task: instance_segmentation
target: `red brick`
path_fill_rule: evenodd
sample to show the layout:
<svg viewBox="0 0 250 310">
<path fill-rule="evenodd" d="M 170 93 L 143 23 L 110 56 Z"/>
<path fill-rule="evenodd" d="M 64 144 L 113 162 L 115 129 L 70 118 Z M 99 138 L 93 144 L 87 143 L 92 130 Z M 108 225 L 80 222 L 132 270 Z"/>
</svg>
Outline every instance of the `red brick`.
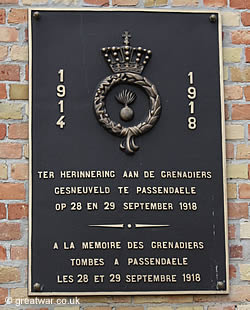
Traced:
<svg viewBox="0 0 250 310">
<path fill-rule="evenodd" d="M 231 246 L 230 247 L 230 251 L 229 249 L 230 254 L 230 258 L 242 258 L 243 256 L 243 250 L 242 246 L 238 245 L 233 245 Z"/>
<path fill-rule="evenodd" d="M 232 120 L 249 120 L 250 118 L 250 104 L 233 104 L 232 107 Z"/>
<path fill-rule="evenodd" d="M 27 21 L 27 9 L 16 9 L 12 8 L 9 13 L 8 16 L 8 23 L 15 23 L 13 24 L 26 23 Z"/>
<path fill-rule="evenodd" d="M 235 306 L 228 306 L 224 307 L 223 305 L 219 306 L 208 306 L 208 310 L 235 310 Z"/>
<path fill-rule="evenodd" d="M 238 31 L 233 31 L 232 34 L 232 43 L 235 44 L 250 44 L 250 31 L 244 30 L 236 30 Z"/>
<path fill-rule="evenodd" d="M 3 81 L 19 81 L 20 79 L 20 69 L 19 65 L 0 65 L 0 80 Z"/>
<path fill-rule="evenodd" d="M 18 4 L 18 0 L 0 0 L 0 4 Z"/>
<path fill-rule="evenodd" d="M 0 45 L 0 61 L 2 61 L 6 59 L 8 54 L 8 46 Z"/>
<path fill-rule="evenodd" d="M 230 7 L 238 9 L 249 9 L 250 7 L 250 0 L 230 0 Z"/>
<path fill-rule="evenodd" d="M 5 138 L 6 134 L 6 125 L 4 124 L 0 124 L 0 140 L 3 140 Z"/>
<path fill-rule="evenodd" d="M 227 104 L 225 104 L 224 108 L 225 106 L 225 120 L 229 120 L 229 109 Z"/>
<path fill-rule="evenodd" d="M 250 197 L 250 184 L 243 184 L 245 183 L 239 185 L 239 197 L 242 199 L 249 199 Z"/>
<path fill-rule="evenodd" d="M 28 139 L 28 123 L 14 123 L 9 125 L 8 134 L 8 138 L 11 139 Z"/>
<path fill-rule="evenodd" d="M 237 85 L 227 85 L 224 87 L 225 91 L 225 100 L 238 100 L 243 98 L 243 90 L 241 86 Z"/>
<path fill-rule="evenodd" d="M 248 164 L 248 179 L 250 179 L 250 164 Z"/>
<path fill-rule="evenodd" d="M 229 219 L 235 219 L 248 218 L 248 203 L 231 203 L 231 201 L 228 205 L 228 213 Z"/>
<path fill-rule="evenodd" d="M 3 222 L 5 223 L 0 223 L 0 240 L 8 241 L 11 240 L 19 240 L 21 237 L 20 224 L 18 223 L 7 223 Z"/>
<path fill-rule="evenodd" d="M 226 158 L 229 159 L 233 159 L 234 157 L 234 145 L 231 143 L 227 143 L 226 146 Z"/>
<path fill-rule="evenodd" d="M 101 6 L 107 6 L 109 5 L 109 1 L 107 0 L 85 0 L 84 2 L 89 4 Z"/>
<path fill-rule="evenodd" d="M 234 278 L 236 278 L 236 271 L 237 273 L 236 268 L 234 265 L 230 264 L 229 267 L 229 276 L 230 280 Z"/>
<path fill-rule="evenodd" d="M 214 7 L 223 7 L 227 6 L 227 0 L 204 0 L 204 4 L 205 6 Z"/>
<path fill-rule="evenodd" d="M 26 310 L 50 310 L 47 308 L 26 308 Z M 61 309 L 63 310 L 63 308 Z"/>
<path fill-rule="evenodd" d="M 250 86 L 246 86 L 245 88 L 244 86 L 244 94 L 247 101 L 250 101 Z"/>
<path fill-rule="evenodd" d="M 5 9 L 0 9 L 0 24 L 5 24 L 6 18 L 6 14 Z"/>
<path fill-rule="evenodd" d="M 245 55 L 247 64 L 248 63 L 250 62 L 250 48 L 248 47 L 245 48 Z"/>
<path fill-rule="evenodd" d="M 0 41 L 3 42 L 14 42 L 18 41 L 18 37 L 19 33 L 18 30 L 12 27 L 0 27 Z"/>
<path fill-rule="evenodd" d="M 24 200 L 26 195 L 25 188 L 23 183 L 0 183 L 0 200 Z"/>
<path fill-rule="evenodd" d="M 11 165 L 11 176 L 13 179 L 20 180 L 27 180 L 28 178 L 28 164 L 24 163 L 16 163 Z"/>
<path fill-rule="evenodd" d="M 6 260 L 6 251 L 5 247 L 4 247 L 0 245 L 0 260 Z"/>
<path fill-rule="evenodd" d="M 16 247 L 11 247 L 10 256 L 12 261 L 13 260 L 23 260 L 27 259 L 27 247 L 15 246 Z"/>
<path fill-rule="evenodd" d="M 241 15 L 241 20 L 243 25 L 245 26 L 249 26 L 250 24 L 250 13 L 246 12 L 243 12 Z"/>
<path fill-rule="evenodd" d="M 26 27 L 25 32 L 25 41 L 28 41 L 28 29 Z"/>
<path fill-rule="evenodd" d="M 14 220 L 18 219 L 27 218 L 28 214 L 28 205 L 26 204 L 9 204 L 8 207 L 8 219 L 10 220 Z"/>
<path fill-rule="evenodd" d="M 7 97 L 6 84 L 0 84 L 0 99 L 6 99 Z"/>
<path fill-rule="evenodd" d="M 21 158 L 22 154 L 22 144 L 14 143 L 1 143 L 0 146 L 0 158 L 6 159 L 7 158 L 14 159 Z"/>
<path fill-rule="evenodd" d="M 26 310 L 50 310 L 47 308 L 26 308 Z M 62 310 L 63 310 L 63 309 L 62 308 Z"/>
<path fill-rule="evenodd" d="M 25 80 L 27 80 L 28 82 L 29 78 L 29 72 L 28 63 L 25 67 Z"/>
<path fill-rule="evenodd" d="M 8 295 L 8 289 L 6 288 L 0 288 L 0 305 L 1 305 L 5 304 L 5 300 Z"/>
<path fill-rule="evenodd" d="M 235 225 L 231 224 L 229 224 L 228 227 L 228 236 L 229 240 L 235 239 L 236 237 L 236 229 Z"/>
<path fill-rule="evenodd" d="M 6 217 L 6 211 L 5 204 L 4 203 L 0 203 L 0 219 L 5 219 Z"/>
</svg>

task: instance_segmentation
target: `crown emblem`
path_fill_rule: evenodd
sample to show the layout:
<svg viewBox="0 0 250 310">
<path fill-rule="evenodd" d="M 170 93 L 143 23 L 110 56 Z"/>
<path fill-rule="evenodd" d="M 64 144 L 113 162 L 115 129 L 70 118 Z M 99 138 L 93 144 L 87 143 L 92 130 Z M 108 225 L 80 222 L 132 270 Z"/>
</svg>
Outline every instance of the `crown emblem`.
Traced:
<svg viewBox="0 0 250 310">
<path fill-rule="evenodd" d="M 145 66 L 151 58 L 152 54 L 151 50 L 144 49 L 141 47 L 131 47 L 129 39 L 131 38 L 131 34 L 126 30 L 122 36 L 124 39 L 124 45 L 120 47 L 106 47 L 102 48 L 103 54 L 111 69 L 114 73 L 127 72 L 139 73 L 140 74 L 143 70 Z"/>
</svg>

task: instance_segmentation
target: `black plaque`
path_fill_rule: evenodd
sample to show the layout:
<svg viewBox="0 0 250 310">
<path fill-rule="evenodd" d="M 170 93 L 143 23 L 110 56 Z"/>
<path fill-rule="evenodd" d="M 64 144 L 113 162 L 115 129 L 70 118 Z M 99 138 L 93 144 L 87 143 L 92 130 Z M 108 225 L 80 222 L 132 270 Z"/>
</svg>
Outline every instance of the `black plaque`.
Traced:
<svg viewBox="0 0 250 310">
<path fill-rule="evenodd" d="M 31 295 L 155 294 L 228 293 L 227 250 L 224 168 L 224 130 L 223 101 L 220 46 L 221 42 L 220 15 L 216 12 L 181 12 L 128 10 L 46 10 L 30 10 L 30 80 L 31 84 L 30 181 L 30 250 L 29 291 Z"/>
</svg>

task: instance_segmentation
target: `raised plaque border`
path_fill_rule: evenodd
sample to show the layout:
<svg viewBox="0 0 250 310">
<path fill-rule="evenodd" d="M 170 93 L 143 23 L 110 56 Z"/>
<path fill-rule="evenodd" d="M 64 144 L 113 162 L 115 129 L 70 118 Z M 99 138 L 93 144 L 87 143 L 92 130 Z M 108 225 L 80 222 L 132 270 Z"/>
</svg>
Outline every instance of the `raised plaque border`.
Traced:
<svg viewBox="0 0 250 310">
<path fill-rule="evenodd" d="M 189 295 L 212 294 L 216 295 L 229 294 L 229 261 L 228 238 L 228 222 L 227 199 L 226 165 L 225 129 L 224 98 L 223 65 L 222 44 L 222 16 L 218 10 L 197 10 L 153 9 L 155 10 L 140 8 L 136 9 L 122 8 L 82 8 L 57 8 L 33 7 L 28 9 L 28 15 L 29 67 L 29 199 L 29 225 L 28 242 L 29 246 L 28 253 L 28 296 L 94 296 L 131 295 Z M 121 291 L 97 292 L 32 292 L 32 283 L 31 279 L 32 265 L 31 261 L 32 220 L 32 129 L 32 51 L 32 13 L 35 11 L 90 11 L 103 12 L 114 11 L 121 12 L 125 11 L 138 12 L 179 13 L 202 14 L 218 14 L 218 19 L 217 23 L 218 27 L 218 34 L 219 60 L 220 82 L 221 115 L 221 128 L 222 132 L 221 136 L 222 150 L 223 180 L 224 202 L 224 222 L 225 244 L 226 283 L 226 287 L 225 290 L 203 291 L 135 291 L 125 292 Z"/>
</svg>

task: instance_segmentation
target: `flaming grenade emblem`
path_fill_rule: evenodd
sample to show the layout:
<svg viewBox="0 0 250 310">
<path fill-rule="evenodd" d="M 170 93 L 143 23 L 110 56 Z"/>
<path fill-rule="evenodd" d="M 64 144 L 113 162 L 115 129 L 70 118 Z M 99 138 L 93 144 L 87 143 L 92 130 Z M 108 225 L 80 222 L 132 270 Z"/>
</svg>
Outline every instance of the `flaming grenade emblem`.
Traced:
<svg viewBox="0 0 250 310">
<path fill-rule="evenodd" d="M 136 136 L 143 134 L 150 130 L 156 123 L 160 116 L 161 109 L 160 98 L 156 88 L 148 79 L 140 75 L 153 54 L 150 50 L 144 49 L 141 47 L 131 47 L 129 40 L 132 36 L 126 31 L 123 36 L 124 40 L 124 45 L 120 47 L 107 47 L 102 49 L 105 58 L 114 74 L 107 77 L 98 85 L 94 100 L 94 109 L 98 120 L 105 129 L 116 135 L 124 138 L 120 144 L 120 148 L 128 154 L 132 154 L 139 149 L 134 140 Z M 149 111 L 145 120 L 134 126 L 127 127 L 123 126 L 119 123 L 112 121 L 106 109 L 105 99 L 107 94 L 111 88 L 119 84 L 132 84 L 143 88 L 143 89 L 149 98 Z M 120 111 L 120 119 L 126 122 L 130 122 L 134 116 L 134 112 L 131 106 L 136 99 L 136 95 L 132 90 L 125 89 L 116 95 L 116 100 L 123 105 Z"/>
<path fill-rule="evenodd" d="M 135 93 L 126 89 L 116 96 L 117 101 L 125 105 L 124 106 L 121 110 L 120 113 L 120 118 L 124 121 L 129 121 L 133 119 L 134 113 L 133 109 L 127 106 L 132 103 L 133 103 L 136 98 L 136 97 Z"/>
</svg>

